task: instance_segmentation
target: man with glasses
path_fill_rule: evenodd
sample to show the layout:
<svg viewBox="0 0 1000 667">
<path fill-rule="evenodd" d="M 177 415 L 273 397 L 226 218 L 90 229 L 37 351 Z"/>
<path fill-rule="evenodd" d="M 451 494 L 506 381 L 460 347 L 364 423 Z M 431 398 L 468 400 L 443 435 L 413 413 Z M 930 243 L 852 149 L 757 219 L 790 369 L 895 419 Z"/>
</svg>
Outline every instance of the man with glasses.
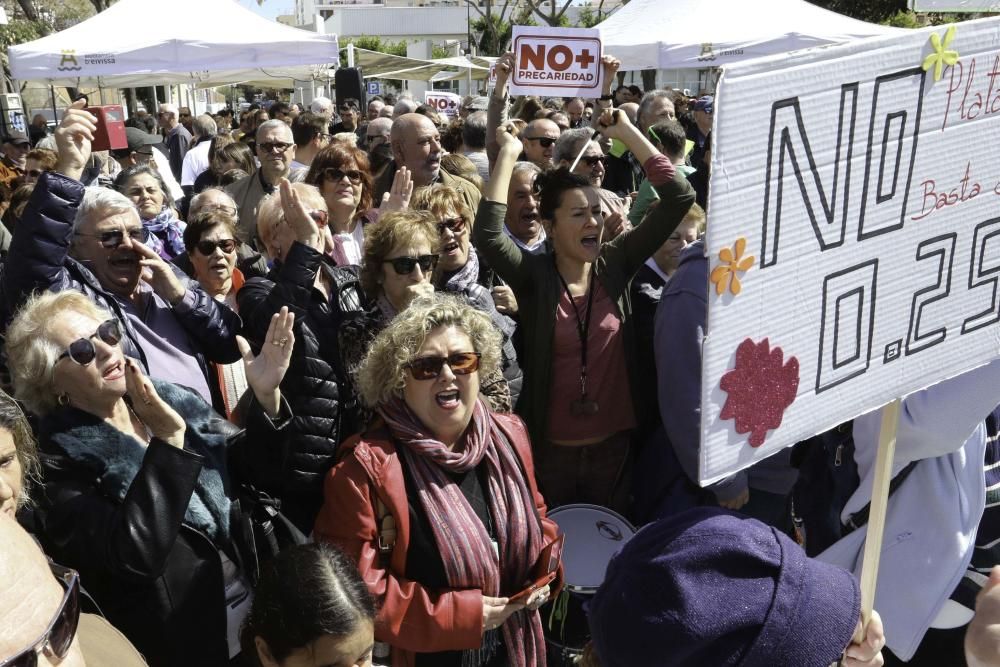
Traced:
<svg viewBox="0 0 1000 667">
<path fill-rule="evenodd" d="M 96 119 L 77 103 L 67 111 L 55 135 L 60 157 L 55 171 L 42 174 L 11 243 L 11 253 L 5 265 L 0 312 L 6 322 L 34 290 L 77 290 L 113 314 L 123 333 L 121 343 L 127 355 L 137 360 L 150 377 L 190 387 L 211 403 L 206 361 L 229 364 L 241 359 L 235 338 L 242 325 L 234 311 L 214 300 L 197 284 L 143 243 L 149 237 L 132 202 L 119 192 L 103 188 L 85 188 L 79 180 L 90 157 L 90 142 L 85 135 L 96 130 Z"/>
<path fill-rule="evenodd" d="M 328 145 L 331 136 L 328 130 L 328 121 L 322 116 L 306 112 L 299 115 L 291 124 L 291 132 L 296 146 L 294 159 L 290 167 L 291 173 L 290 180 L 297 182 L 303 181 L 317 153 Z"/>
<path fill-rule="evenodd" d="M 24 176 L 26 157 L 31 148 L 29 140 L 25 133 L 15 129 L 11 129 L 4 136 L 2 146 L 2 158 L 0 158 L 0 183 L 9 187 L 19 178 Z"/>
<path fill-rule="evenodd" d="M 292 163 L 298 153 L 292 130 L 281 120 L 269 120 L 258 126 L 256 134 L 256 152 L 260 165 L 255 172 L 227 187 L 226 191 L 236 202 L 239 209 L 239 220 L 237 231 L 241 241 L 254 244 L 258 249 L 256 228 L 258 211 L 261 203 L 265 198 L 274 194 L 281 180 L 289 177 Z"/>
<path fill-rule="evenodd" d="M 366 148 L 369 154 L 370 170 L 371 174 L 378 174 L 385 165 L 393 160 L 390 139 L 390 135 L 392 123 L 391 119 L 384 117 L 378 117 L 368 122 L 366 126 Z"/>
<path fill-rule="evenodd" d="M 163 130 L 169 159 L 170 170 L 176 180 L 181 181 L 183 162 L 192 140 L 192 135 L 179 121 L 179 110 L 174 104 L 165 103 L 160 105 L 157 116 L 159 127 Z"/>
<path fill-rule="evenodd" d="M 694 146 L 689 156 L 690 166 L 697 170 L 706 166 L 704 162 L 706 149 L 706 140 L 712 129 L 714 110 L 714 96 L 706 95 L 695 100 L 692 106 L 692 113 L 695 123 L 688 127 L 687 138 L 693 142 Z"/>
<path fill-rule="evenodd" d="M 554 158 L 557 167 L 574 167 L 572 172 L 585 178 L 595 189 L 600 199 L 605 225 L 605 241 L 611 240 L 628 227 L 626 202 L 616 194 L 602 187 L 606 169 L 606 157 L 598 142 L 591 139 L 592 130 L 587 127 L 564 131 L 555 145 Z"/>
<path fill-rule="evenodd" d="M 190 108 L 183 106 L 178 109 L 178 122 L 193 135 L 194 134 L 193 123 L 193 116 Z"/>
<path fill-rule="evenodd" d="M 559 126 L 553 121 L 546 119 L 535 119 L 526 126 L 521 138 L 524 148 L 524 156 L 526 160 L 535 164 L 544 171 L 553 167 L 555 162 L 554 157 L 555 152 L 554 146 L 561 134 Z"/>
</svg>

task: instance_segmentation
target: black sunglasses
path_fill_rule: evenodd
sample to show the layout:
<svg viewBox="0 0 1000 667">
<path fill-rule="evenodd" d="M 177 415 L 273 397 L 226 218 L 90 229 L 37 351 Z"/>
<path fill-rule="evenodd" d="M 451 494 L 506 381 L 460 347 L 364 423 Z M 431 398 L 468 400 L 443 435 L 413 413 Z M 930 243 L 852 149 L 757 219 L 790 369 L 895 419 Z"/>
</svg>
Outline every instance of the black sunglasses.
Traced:
<svg viewBox="0 0 1000 667">
<path fill-rule="evenodd" d="M 582 158 L 581 157 L 581 161 L 586 163 L 588 166 L 593 167 L 599 163 L 604 164 L 606 163 L 606 156 L 586 156 Z"/>
<path fill-rule="evenodd" d="M 322 175 L 323 180 L 328 180 L 332 182 L 338 182 L 346 176 L 351 184 L 358 185 L 362 180 L 362 173 L 357 170 L 343 170 L 335 168 L 328 168 L 323 170 Z"/>
<path fill-rule="evenodd" d="M 218 241 L 204 240 L 198 242 L 195 247 L 202 255 L 207 256 L 213 254 L 216 248 L 220 248 L 223 253 L 232 253 L 236 248 L 236 239 L 223 239 Z"/>
<path fill-rule="evenodd" d="M 418 257 L 399 257 L 385 260 L 382 262 L 391 264 L 396 274 L 401 276 L 411 274 L 416 266 L 419 265 L 422 272 L 427 273 L 432 270 L 436 265 L 439 257 L 436 253 L 429 255 L 422 255 Z"/>
<path fill-rule="evenodd" d="M 451 218 L 445 219 L 435 225 L 439 234 L 443 234 L 446 228 L 456 235 L 460 234 L 465 228 L 466 224 L 464 218 L 459 217 L 455 218 Z"/>
<path fill-rule="evenodd" d="M 124 232 L 119 229 L 116 230 L 90 234 L 88 233 L 76 232 L 76 235 L 98 239 L 103 247 L 110 249 L 117 249 L 124 241 Z M 149 230 L 145 227 L 127 229 L 128 237 L 134 242 L 145 243 L 149 237 Z"/>
<path fill-rule="evenodd" d="M 257 144 L 257 148 L 266 153 L 271 153 L 278 149 L 278 152 L 284 152 L 290 148 L 295 144 L 284 142 L 267 142 L 263 143 Z"/>
<path fill-rule="evenodd" d="M 466 375 L 478 370 L 480 363 L 481 354 L 473 352 L 461 352 L 452 354 L 446 357 L 436 356 L 418 357 L 409 362 L 406 366 L 415 380 L 429 380 L 437 378 L 441 372 L 446 362 L 454 375 Z"/>
<path fill-rule="evenodd" d="M 92 336 L 75 340 L 67 348 L 58 358 L 57 362 L 67 356 L 76 363 L 82 366 L 88 365 L 95 359 L 97 352 L 92 339 L 96 336 L 104 343 L 110 346 L 117 346 L 121 339 L 121 330 L 116 320 L 110 319 L 100 324 L 96 332 Z"/>
<path fill-rule="evenodd" d="M 39 653 L 62 660 L 67 655 L 77 631 L 80 611 L 79 596 L 79 573 L 50 562 L 51 572 L 65 589 L 63 600 L 55 616 L 42 636 L 30 646 L 19 653 L 0 662 L 0 667 L 37 667 Z"/>
<path fill-rule="evenodd" d="M 525 140 L 532 141 L 538 141 L 542 147 L 547 148 L 553 145 L 557 140 L 552 138 L 546 137 L 525 137 Z"/>
</svg>

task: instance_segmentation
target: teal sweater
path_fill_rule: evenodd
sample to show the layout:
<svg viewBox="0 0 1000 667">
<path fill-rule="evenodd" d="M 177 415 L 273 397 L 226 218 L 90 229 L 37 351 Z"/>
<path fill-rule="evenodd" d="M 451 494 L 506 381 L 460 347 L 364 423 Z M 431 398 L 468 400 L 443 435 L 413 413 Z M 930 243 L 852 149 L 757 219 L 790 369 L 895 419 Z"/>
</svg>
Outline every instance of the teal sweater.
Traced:
<svg viewBox="0 0 1000 667">
<path fill-rule="evenodd" d="M 523 336 L 523 355 L 520 359 L 524 376 L 523 388 L 515 410 L 526 422 L 532 440 L 537 446 L 546 439 L 551 373 L 551 361 L 556 312 L 563 289 L 551 254 L 533 255 L 520 248 L 502 231 L 507 205 L 483 199 L 479 207 L 473 233 L 474 244 L 481 255 L 514 292 L 518 302 L 520 325 Z M 616 305 L 625 338 L 625 350 L 634 408 L 637 413 L 647 409 L 655 409 L 651 397 L 642 395 L 639 386 L 635 355 L 629 289 L 632 278 L 648 257 L 665 242 L 679 224 L 696 198 L 684 175 L 676 174 L 672 180 L 656 188 L 662 202 L 643 223 L 602 246 L 595 268 L 595 275 Z"/>
</svg>

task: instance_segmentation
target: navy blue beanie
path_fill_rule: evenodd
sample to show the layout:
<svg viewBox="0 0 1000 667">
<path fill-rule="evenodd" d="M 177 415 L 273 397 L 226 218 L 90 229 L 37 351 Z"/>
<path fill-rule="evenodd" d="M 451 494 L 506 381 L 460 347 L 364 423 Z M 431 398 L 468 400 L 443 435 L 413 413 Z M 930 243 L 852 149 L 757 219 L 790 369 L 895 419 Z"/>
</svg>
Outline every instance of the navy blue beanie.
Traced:
<svg viewBox="0 0 1000 667">
<path fill-rule="evenodd" d="M 854 577 L 844 569 L 808 558 L 800 547 L 783 533 L 758 521 L 717 508 L 698 508 L 650 524 L 638 532 L 610 562 L 604 582 L 589 605 L 589 620 L 594 647 L 602 667 L 682 666 L 741 667 L 827 667 L 837 661 L 850 642 L 860 616 L 860 590 Z"/>
</svg>

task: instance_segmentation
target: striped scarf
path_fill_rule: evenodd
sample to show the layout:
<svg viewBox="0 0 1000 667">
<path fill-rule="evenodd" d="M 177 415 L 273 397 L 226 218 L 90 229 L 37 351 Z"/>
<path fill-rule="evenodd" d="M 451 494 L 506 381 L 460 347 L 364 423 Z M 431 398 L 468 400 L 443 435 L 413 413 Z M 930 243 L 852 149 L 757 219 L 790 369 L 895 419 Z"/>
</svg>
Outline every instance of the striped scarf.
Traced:
<svg viewBox="0 0 1000 667">
<path fill-rule="evenodd" d="M 532 495 L 513 446 L 481 399 L 477 399 L 471 421 L 460 442 L 451 450 L 433 437 L 401 399 L 396 398 L 377 408 L 394 437 L 403 446 L 400 452 L 413 477 L 421 504 L 430 521 L 450 587 L 457 589 L 479 588 L 484 596 L 512 595 L 523 587 L 542 548 L 544 538 Z M 543 667 L 545 663 L 545 644 L 538 612 L 525 609 L 510 616 L 501 628 L 510 663 L 515 667 Z M 493 548 L 490 536 L 457 485 L 449 478 L 448 473 L 466 473 L 474 470 L 485 458 L 490 512 L 496 529 L 500 560 Z M 463 656 L 463 664 L 484 664 L 490 657 L 488 633 L 481 651 L 467 652 L 468 662 Z"/>
</svg>

